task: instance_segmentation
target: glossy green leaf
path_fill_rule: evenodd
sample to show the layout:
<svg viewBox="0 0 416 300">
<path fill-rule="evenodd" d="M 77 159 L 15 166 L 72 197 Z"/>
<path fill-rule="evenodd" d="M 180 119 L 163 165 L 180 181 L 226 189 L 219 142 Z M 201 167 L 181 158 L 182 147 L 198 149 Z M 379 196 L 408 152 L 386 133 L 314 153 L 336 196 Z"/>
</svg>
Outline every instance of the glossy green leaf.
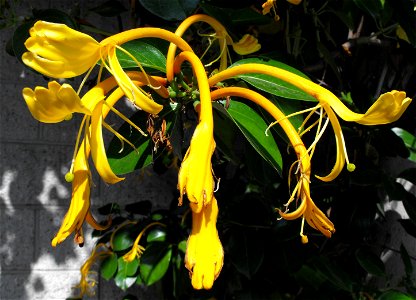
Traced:
<svg viewBox="0 0 416 300">
<path fill-rule="evenodd" d="M 172 254 L 172 247 L 165 243 L 151 243 L 146 249 L 141 257 L 140 270 L 140 275 L 143 281 L 147 285 L 151 285 L 156 282 L 160 280 L 165 274 L 168 269 L 171 260 Z"/>
<path fill-rule="evenodd" d="M 112 246 L 114 251 L 122 251 L 127 249 L 131 247 L 133 244 L 137 236 L 137 232 L 136 225 L 133 224 L 124 226 L 117 230 L 113 237 L 113 242 Z"/>
<path fill-rule="evenodd" d="M 139 265 L 139 260 L 136 258 L 131 261 L 132 262 L 127 262 L 122 258 L 124 257 L 120 257 L 119 259 L 118 257 L 118 273 L 123 273 L 124 277 L 131 277 L 135 275 L 138 269 Z"/>
<path fill-rule="evenodd" d="M 139 0 L 140 4 L 146 9 L 157 16 L 163 19 L 171 21 L 182 20 L 192 13 L 192 12 L 197 6 L 200 0 L 160 0 L 156 1 L 152 0 Z"/>
<path fill-rule="evenodd" d="M 158 228 L 156 228 L 150 231 L 147 236 L 147 241 L 148 243 L 155 242 L 162 242 L 166 241 L 167 236 L 166 229 L 162 227 Z"/>
<path fill-rule="evenodd" d="M 416 136 L 405 130 L 401 128 L 396 127 L 391 130 L 398 136 L 402 139 L 410 153 L 408 159 L 413 161 L 416 162 Z"/>
<path fill-rule="evenodd" d="M 253 147 L 268 163 L 280 173 L 282 169 L 282 157 L 277 145 L 272 135 L 266 136 L 265 131 L 268 125 L 256 111 L 244 103 L 232 100 L 227 110 L 223 107 L 218 105 L 214 106 L 219 112 L 230 116 L 235 123 Z"/>
<path fill-rule="evenodd" d="M 358 249 L 355 253 L 356 258 L 360 265 L 369 273 L 373 275 L 380 276 L 384 276 L 385 274 L 385 266 L 382 260 L 376 255 L 370 251 L 366 249 Z"/>
<path fill-rule="evenodd" d="M 111 279 L 116 273 L 118 267 L 117 256 L 115 253 L 112 253 L 111 255 L 106 258 L 102 261 L 100 269 L 100 273 L 103 278 L 107 280 Z"/>
<path fill-rule="evenodd" d="M 178 248 L 181 252 L 186 253 L 187 241 L 188 240 L 183 240 L 178 244 Z"/>
<path fill-rule="evenodd" d="M 34 9 L 33 11 L 33 15 L 36 20 L 41 20 L 51 22 L 64 24 L 74 29 L 78 29 L 78 24 L 70 15 L 65 12 L 61 10 L 55 9 Z"/>
<path fill-rule="evenodd" d="M 301 269 L 294 274 L 295 277 L 298 281 L 303 282 L 314 288 L 316 290 L 318 290 L 322 284 L 326 281 L 326 277 L 324 276 L 319 272 L 307 265 L 302 265 Z"/>
<path fill-rule="evenodd" d="M 414 300 L 414 298 L 409 295 L 398 291 L 391 290 L 383 293 L 376 299 L 379 300 Z"/>
<path fill-rule="evenodd" d="M 141 65 L 143 67 L 154 69 L 160 71 L 165 72 L 166 68 L 166 59 L 165 54 L 168 47 L 167 43 L 163 41 L 152 39 L 142 39 L 130 41 L 122 45 L 122 48 L 131 54 Z M 121 50 L 117 49 L 117 56 L 122 67 L 125 68 L 137 68 L 138 64 L 128 55 Z"/>
<path fill-rule="evenodd" d="M 289 83 L 283 80 L 267 75 L 252 73 L 241 75 L 235 76 L 241 79 L 261 90 L 276 96 L 288 99 L 299 100 L 311 101 L 316 102 L 317 100 L 315 98 Z M 300 76 L 309 79 L 306 75 L 299 71 L 285 64 L 271 59 L 263 58 L 249 58 L 247 59 L 239 60 L 229 67 L 250 63 L 254 63 L 263 64 L 279 68 L 293 73 Z"/>
</svg>

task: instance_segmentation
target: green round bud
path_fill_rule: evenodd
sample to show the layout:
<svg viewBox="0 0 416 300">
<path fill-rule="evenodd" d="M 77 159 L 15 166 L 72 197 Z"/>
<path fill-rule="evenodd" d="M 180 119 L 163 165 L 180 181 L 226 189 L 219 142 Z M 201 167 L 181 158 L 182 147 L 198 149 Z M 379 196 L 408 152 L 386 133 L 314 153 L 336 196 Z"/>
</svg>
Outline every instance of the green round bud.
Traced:
<svg viewBox="0 0 416 300">
<path fill-rule="evenodd" d="M 347 165 L 347 169 L 349 172 L 353 172 L 356 168 L 355 164 L 351 163 L 348 163 Z"/>
</svg>

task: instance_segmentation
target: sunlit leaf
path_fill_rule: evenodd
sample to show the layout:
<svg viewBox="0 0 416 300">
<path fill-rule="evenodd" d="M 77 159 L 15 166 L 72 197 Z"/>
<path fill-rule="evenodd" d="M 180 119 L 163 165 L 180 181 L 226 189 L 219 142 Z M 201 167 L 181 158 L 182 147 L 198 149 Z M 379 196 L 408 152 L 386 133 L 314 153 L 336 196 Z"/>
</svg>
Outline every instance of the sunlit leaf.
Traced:
<svg viewBox="0 0 416 300">
<path fill-rule="evenodd" d="M 122 45 L 122 48 L 131 54 L 141 65 L 143 67 L 149 68 L 165 72 L 166 68 L 166 59 L 165 54 L 168 47 L 168 43 L 163 41 L 152 39 L 142 39 L 130 41 Z M 137 68 L 138 64 L 128 55 L 122 51 L 118 49 L 117 52 L 117 56 L 121 66 L 124 68 Z"/>
<path fill-rule="evenodd" d="M 117 230 L 113 237 L 113 241 L 112 239 L 113 245 L 113 250 L 116 251 L 120 251 L 125 250 L 129 248 L 133 245 L 133 243 L 137 236 L 137 229 L 135 225 L 131 224 L 132 225 L 128 225 L 124 226 Z"/>
<path fill-rule="evenodd" d="M 147 241 L 148 243 L 155 242 L 162 242 L 166 241 L 167 235 L 166 231 L 164 228 L 160 227 L 161 228 L 157 228 L 150 231 L 147 236 Z"/>
<path fill-rule="evenodd" d="M 280 97 L 294 100 L 317 101 L 315 98 L 303 91 L 289 83 L 283 80 L 267 75 L 252 73 L 248 73 L 250 74 L 246 74 L 235 76 L 241 79 L 261 90 Z M 250 58 L 246 59 L 240 60 L 229 66 L 231 67 L 251 63 L 263 64 L 283 69 L 290 72 L 300 76 L 308 79 L 306 75 L 299 71 L 285 64 L 275 60 L 264 58 Z"/>
<path fill-rule="evenodd" d="M 391 290 L 385 292 L 378 297 L 377 300 L 414 300 L 414 298 L 409 295 L 403 293 L 398 291 Z"/>
</svg>

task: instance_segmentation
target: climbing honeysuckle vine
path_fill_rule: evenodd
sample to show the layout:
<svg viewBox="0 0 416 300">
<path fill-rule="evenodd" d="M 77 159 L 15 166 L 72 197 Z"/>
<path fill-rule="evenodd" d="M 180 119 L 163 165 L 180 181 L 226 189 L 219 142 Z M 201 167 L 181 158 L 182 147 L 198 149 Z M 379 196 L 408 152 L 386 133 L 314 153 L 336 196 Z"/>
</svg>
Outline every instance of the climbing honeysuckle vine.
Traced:
<svg viewBox="0 0 416 300">
<path fill-rule="evenodd" d="M 270 131 L 273 126 L 280 126 L 287 138 L 289 147 L 296 156 L 286 176 L 291 190 L 286 204 L 275 207 L 280 217 L 287 220 L 301 219 L 300 237 L 303 243 L 309 242 L 304 230 L 305 222 L 328 238 L 335 234 L 335 227 L 328 217 L 314 202 L 310 187 L 313 176 L 323 181 L 332 181 L 340 174 L 346 164 L 349 172 L 361 167 L 349 159 L 348 150 L 338 118 L 365 125 L 385 124 L 398 120 L 411 102 L 404 92 L 394 90 L 381 95 L 365 113 L 361 114 L 352 111 L 329 90 L 296 73 L 273 65 L 273 61 L 231 63 L 229 50 L 233 49 L 239 55 L 253 54 L 262 47 L 254 36 L 244 33 L 239 41 L 234 41 L 224 27 L 215 19 L 206 15 L 198 14 L 185 19 L 174 32 L 159 28 L 146 27 L 128 30 L 108 37 L 99 42 L 90 36 L 61 24 L 39 21 L 35 23 L 25 44 L 27 51 L 21 58 L 26 65 L 49 77 L 57 79 L 85 76 L 76 92 L 70 84 L 51 80 L 47 87 L 24 88 L 23 96 L 33 117 L 41 122 L 55 123 L 70 119 L 73 113 L 84 115 L 75 142 L 73 159 L 65 179 L 73 184 L 71 202 L 60 228 L 52 241 L 52 246 L 57 246 L 73 233 L 77 244 L 85 243 L 82 227 L 85 221 L 97 230 L 105 230 L 111 226 L 111 219 L 103 225 L 94 218 L 90 210 L 90 191 L 93 186 L 89 160 L 90 156 L 99 176 L 108 184 L 115 184 L 125 179 L 110 165 L 103 139 L 103 128 L 113 134 L 125 148 L 131 148 L 133 155 L 139 156 L 143 153 L 129 137 L 122 134 L 105 121 L 108 114 L 113 113 L 124 121 L 143 139 L 154 142 L 169 140 L 169 127 L 164 120 L 165 112 L 189 104 L 194 105 L 198 118 L 188 148 L 178 167 L 179 206 L 189 202 L 192 227 L 186 246 L 184 263 L 190 274 L 192 286 L 196 289 L 210 289 L 221 272 L 224 260 L 224 252 L 216 226 L 217 217 L 221 210 L 214 193 L 222 187 L 211 161 L 216 149 L 214 133 L 213 103 L 219 103 L 226 110 L 233 101 L 256 104 L 267 112 L 273 120 L 261 135 L 251 133 L 259 144 L 274 138 Z M 249 74 L 260 74 L 288 85 L 312 101 L 310 107 L 287 115 L 269 99 L 273 93 L 261 92 L 254 87 L 234 85 L 236 78 Z M 162 40 L 169 43 L 164 74 L 152 75 L 128 45 L 147 38 Z M 336 159 L 329 174 L 314 174 L 312 166 L 313 153 L 330 123 L 335 137 Z M 110 259 L 118 246 L 113 241 L 117 231 L 133 224 L 119 224 L 114 231 L 109 245 L 98 244 L 82 269 L 81 293 L 85 293 L 93 282 L 87 279 L 94 260 Z M 116 103 L 123 97 L 127 98 L 142 116 L 150 120 L 163 119 L 164 128 L 147 130 L 116 109 Z M 206 52 L 199 57 L 183 36 L 190 27 L 201 22 L 211 27 L 213 31 L 203 36 L 209 41 Z M 160 221 L 148 224 L 140 229 L 134 242 L 127 248 L 122 248 L 124 263 L 138 262 L 147 249 L 139 244 L 148 227 L 167 225 Z M 307 115 L 300 127 L 295 129 L 289 118 L 301 114 Z M 126 70 L 119 56 L 123 55 L 136 65 L 134 70 Z M 85 81 L 93 76 L 97 78 L 94 86 L 86 91 Z M 302 137 L 307 132 L 314 132 L 314 139 L 306 145 Z M 267 149 L 265 154 L 256 148 L 261 154 L 273 156 L 279 149 Z M 269 0 L 270 7 L 264 7 L 264 13 L 268 13 L 274 2 Z M 168 247 L 164 257 L 170 258 L 172 249 Z M 314 115 L 320 116 L 312 121 Z"/>
</svg>

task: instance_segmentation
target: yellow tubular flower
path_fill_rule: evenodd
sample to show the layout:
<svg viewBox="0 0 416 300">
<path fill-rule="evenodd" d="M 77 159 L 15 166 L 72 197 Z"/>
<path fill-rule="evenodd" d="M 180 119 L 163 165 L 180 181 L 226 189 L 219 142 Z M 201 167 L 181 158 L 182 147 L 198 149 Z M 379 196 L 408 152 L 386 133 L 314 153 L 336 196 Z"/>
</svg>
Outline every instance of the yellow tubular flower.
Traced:
<svg viewBox="0 0 416 300">
<path fill-rule="evenodd" d="M 324 181 L 329 181 L 334 179 L 341 172 L 346 160 L 349 163 L 342 131 L 336 116 L 333 111 L 344 120 L 349 121 L 353 121 L 365 125 L 374 125 L 390 123 L 397 120 L 404 112 L 411 102 L 411 98 L 406 98 L 405 92 L 394 91 L 386 93 L 380 96 L 376 102 L 363 114 L 353 112 L 349 109 L 332 93 L 328 90 L 309 80 L 285 70 L 279 68 L 261 64 L 245 64 L 230 68 L 216 74 L 209 79 L 210 86 L 213 86 L 219 82 L 241 74 L 256 73 L 268 75 L 278 78 L 294 85 L 317 99 L 322 107 L 327 113 L 335 133 L 337 146 L 337 158 L 334 167 L 329 175 L 318 178 Z"/>
<path fill-rule="evenodd" d="M 109 112 L 111 107 L 124 95 L 119 87 L 106 100 L 107 106 L 101 107 L 102 103 L 100 101 L 100 106 L 94 110 L 93 118 L 91 127 L 91 150 L 89 139 L 84 139 L 80 146 L 74 162 L 73 169 L 72 194 L 70 206 L 59 230 L 52 242 L 53 247 L 65 240 L 72 232 L 79 233 L 82 229 L 82 225 L 85 220 L 96 229 L 103 230 L 92 217 L 89 211 L 90 203 L 91 175 L 88 164 L 88 158 L 91 151 L 98 172 L 106 182 L 114 183 L 123 179 L 116 176 L 113 172 L 108 164 L 103 143 L 101 128 L 99 125 Z M 115 78 L 110 78 L 98 85 L 88 92 L 84 97 L 88 98 L 93 95 L 97 95 L 97 91 L 101 91 L 99 94 L 106 92 L 114 86 Z M 132 78 L 140 78 L 141 76 L 133 73 Z"/>
<path fill-rule="evenodd" d="M 219 82 L 241 74 L 256 73 L 268 75 L 281 79 L 297 87 L 316 98 L 322 106 L 329 105 L 339 117 L 346 121 L 351 121 L 365 125 L 377 125 L 390 123 L 397 120 L 403 113 L 411 102 L 411 98 L 406 98 L 405 92 L 394 91 L 386 93 L 380 96 L 376 102 L 369 108 L 365 114 L 361 114 L 353 112 L 344 105 L 333 93 L 321 86 L 307 79 L 283 69 L 262 64 L 254 64 L 249 64 L 239 65 L 220 72 L 209 78 L 209 84 L 212 86 Z"/>
<path fill-rule="evenodd" d="M 25 45 L 29 52 L 25 52 L 22 57 L 23 62 L 28 66 L 45 75 L 50 77 L 61 78 L 68 78 L 77 76 L 85 72 L 98 62 L 99 58 L 99 51 L 100 47 L 99 43 L 90 36 L 77 31 L 63 24 L 52 23 L 38 20 L 30 30 L 30 37 L 26 40 Z"/>
<path fill-rule="evenodd" d="M 79 298 L 80 296 L 82 298 L 85 294 L 89 296 L 94 295 L 94 288 L 96 284 L 96 280 L 90 276 L 91 272 L 91 268 L 96 261 L 105 259 L 107 257 L 112 255 L 112 253 L 105 245 L 100 243 L 93 250 L 89 258 L 85 261 L 80 270 L 81 272 L 81 278 L 79 284 L 74 288 L 79 288 L 80 292 Z M 99 252 L 96 251 L 101 247 L 106 249 Z"/>
<path fill-rule="evenodd" d="M 209 289 L 212 287 L 215 280 L 219 275 L 223 265 L 224 252 L 220 241 L 216 227 L 216 223 L 218 212 L 217 200 L 214 197 L 211 202 L 204 207 L 200 213 L 192 212 L 192 232 L 188 239 L 185 257 L 185 265 L 190 273 L 192 286 L 196 289 Z"/>
<path fill-rule="evenodd" d="M 189 17 L 182 21 L 182 23 L 176 28 L 175 34 L 181 37 L 192 24 L 199 22 L 204 22 L 210 25 L 215 31 L 216 35 L 219 39 L 219 47 L 221 52 L 220 65 L 220 70 L 226 69 L 228 56 L 226 46 L 227 48 L 227 44 L 232 44 L 232 39 L 228 34 L 224 26 L 215 19 L 207 15 L 201 14 L 197 14 Z M 168 80 L 172 81 L 174 76 L 173 67 L 173 62 L 175 57 L 177 46 L 173 43 L 171 43 L 168 50 L 167 57 L 166 75 Z M 193 51 L 191 50 L 185 50 L 188 51 Z"/>
<path fill-rule="evenodd" d="M 144 251 L 145 249 L 143 246 L 139 245 L 139 243 L 142 237 L 147 230 L 151 227 L 156 225 L 165 226 L 163 223 L 157 222 L 153 222 L 149 224 L 139 233 L 139 234 L 133 244 L 131 250 L 124 255 L 123 256 L 123 260 L 127 262 L 129 262 L 133 261 L 136 257 L 139 258 Z"/>
<path fill-rule="evenodd" d="M 69 84 L 65 84 L 61 85 L 55 81 L 53 81 L 48 83 L 48 88 L 38 86 L 33 90 L 29 88 L 23 88 L 23 96 L 28 107 L 33 117 L 41 122 L 48 123 L 56 123 L 65 120 L 75 112 L 91 115 L 92 113 L 91 109 L 85 106 L 77 94 Z"/>
<path fill-rule="evenodd" d="M 41 21 L 37 21 L 30 31 L 31 35 L 26 42 L 24 46 L 30 51 L 23 54 L 22 59 L 24 63 L 41 73 L 50 77 L 61 78 L 67 78 L 80 75 L 92 69 L 99 60 L 102 60 L 104 66 L 110 69 L 108 71 L 114 75 L 118 83 L 130 100 L 145 111 L 152 114 L 157 114 L 163 107 L 155 102 L 147 95 L 137 89 L 123 70 L 120 70 L 115 52 L 116 48 L 125 43 L 132 40 L 149 37 L 160 38 L 175 44 L 182 50 L 192 51 L 191 47 L 182 39 L 173 33 L 163 29 L 157 28 L 138 28 L 126 31 L 112 36 L 98 43 L 92 37 L 72 29 L 65 25 Z M 153 86 L 149 75 L 147 83 L 163 96 L 168 98 L 168 93 L 166 89 L 160 85 Z"/>
<path fill-rule="evenodd" d="M 180 168 L 178 177 L 178 187 L 180 194 L 179 204 L 181 204 L 183 194 L 186 193 L 190 203 L 191 209 L 196 213 L 200 212 L 203 206 L 209 204 L 213 198 L 214 182 L 212 170 L 211 158 L 216 146 L 213 134 L 213 122 L 212 107 L 207 77 L 203 65 L 195 54 L 191 52 L 185 51 L 178 55 L 174 65 L 175 72 L 178 72 L 183 61 L 186 60 L 190 62 L 192 66 L 198 82 L 198 86 L 200 94 L 200 107 L 199 122 L 193 134 L 190 144 Z"/>
<path fill-rule="evenodd" d="M 231 44 L 235 52 L 240 55 L 247 55 L 255 52 L 260 50 L 261 46 L 258 42 L 257 38 L 249 34 L 245 34 L 240 40 L 239 42 Z"/>
<path fill-rule="evenodd" d="M 305 218 L 312 227 L 322 232 L 325 236 L 330 237 L 335 230 L 332 223 L 314 203 L 310 196 L 310 182 L 311 166 L 310 157 L 300 137 L 294 127 L 282 112 L 270 101 L 260 94 L 249 89 L 237 87 L 226 87 L 211 92 L 211 97 L 213 101 L 219 99 L 229 96 L 241 97 L 249 100 L 259 105 L 275 118 L 287 135 L 298 158 L 298 182 L 289 200 L 285 205 L 287 210 L 289 210 L 289 205 L 294 201 L 295 197 L 300 198 L 301 202 L 295 211 L 291 212 L 283 212 L 279 210 L 279 214 L 285 219 L 290 220 L 296 219 L 300 217 Z M 302 241 L 306 243 L 307 239 L 303 232 L 303 222 L 301 232 Z"/>
</svg>

